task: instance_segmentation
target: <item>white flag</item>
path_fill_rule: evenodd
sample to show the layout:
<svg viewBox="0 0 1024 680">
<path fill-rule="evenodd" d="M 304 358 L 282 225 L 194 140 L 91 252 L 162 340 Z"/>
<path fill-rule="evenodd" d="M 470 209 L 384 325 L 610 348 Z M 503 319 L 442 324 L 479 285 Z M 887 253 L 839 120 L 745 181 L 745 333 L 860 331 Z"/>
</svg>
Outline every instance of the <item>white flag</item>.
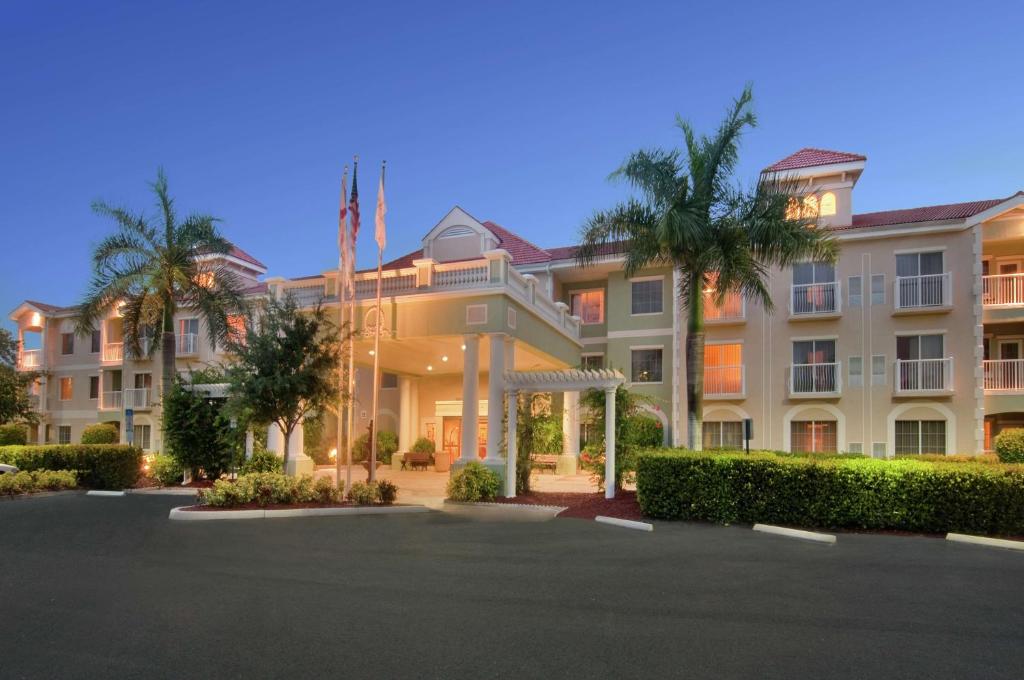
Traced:
<svg viewBox="0 0 1024 680">
<path fill-rule="evenodd" d="M 376 210 L 375 223 L 375 239 L 381 252 L 385 249 L 386 241 L 386 234 L 385 217 L 387 210 L 384 193 L 384 167 L 382 166 Z"/>
</svg>

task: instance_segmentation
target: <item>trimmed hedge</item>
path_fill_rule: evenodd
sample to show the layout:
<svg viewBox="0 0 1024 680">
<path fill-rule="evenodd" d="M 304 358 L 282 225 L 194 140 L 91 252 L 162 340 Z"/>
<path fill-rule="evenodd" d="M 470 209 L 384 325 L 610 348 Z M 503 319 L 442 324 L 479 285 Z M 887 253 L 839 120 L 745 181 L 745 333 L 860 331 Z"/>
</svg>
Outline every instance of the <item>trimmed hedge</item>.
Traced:
<svg viewBox="0 0 1024 680">
<path fill-rule="evenodd" d="M 1003 431 L 995 437 L 994 444 L 996 453 L 1000 461 L 1007 463 L 1024 463 L 1024 429 L 1018 428 L 1003 430 Z"/>
<path fill-rule="evenodd" d="M 11 445 L 26 445 L 28 441 L 28 432 L 26 427 L 21 424 L 12 423 L 0 425 L 0 446 Z"/>
<path fill-rule="evenodd" d="M 73 489 L 77 486 L 76 476 L 73 471 L 57 470 L 39 470 L 30 472 L 24 471 L 13 474 L 6 474 L 0 475 L 0 495 L 15 495 L 40 492 Z"/>
<path fill-rule="evenodd" d="M 120 437 L 117 427 L 111 423 L 95 423 L 85 427 L 81 436 L 81 444 L 118 444 Z"/>
<path fill-rule="evenodd" d="M 24 471 L 43 470 L 72 470 L 77 472 L 78 482 L 81 486 L 102 489 L 121 489 L 132 487 L 137 481 L 141 471 L 142 453 L 140 449 L 124 445 L 40 445 L 0 447 L 0 462 L 13 465 Z"/>
<path fill-rule="evenodd" d="M 646 516 L 663 519 L 703 520 L 721 523 L 765 523 L 804 527 L 890 529 L 932 533 L 953 532 L 1024 535 L 1024 466 L 962 463 L 958 465 L 907 460 L 845 459 L 816 459 L 758 454 L 727 453 L 715 454 L 667 450 L 643 452 L 638 459 L 637 497 L 641 510 Z"/>
</svg>

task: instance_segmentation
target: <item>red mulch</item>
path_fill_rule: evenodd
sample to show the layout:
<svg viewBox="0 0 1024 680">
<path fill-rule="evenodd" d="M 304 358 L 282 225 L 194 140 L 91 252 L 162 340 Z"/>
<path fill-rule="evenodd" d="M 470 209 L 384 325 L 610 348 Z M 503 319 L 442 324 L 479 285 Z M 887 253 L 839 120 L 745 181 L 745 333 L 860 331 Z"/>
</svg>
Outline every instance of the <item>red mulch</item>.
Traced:
<svg viewBox="0 0 1024 680">
<path fill-rule="evenodd" d="M 560 517 L 592 519 L 599 515 L 638 521 L 644 519 L 636 499 L 636 493 L 631 491 L 619 491 L 614 499 L 605 499 L 602 492 L 588 493 L 532 492 L 512 498 L 497 498 L 494 502 L 512 504 L 561 506 L 568 507 L 557 516 Z"/>
<path fill-rule="evenodd" d="M 245 504 L 236 505 L 229 507 L 221 507 L 202 505 L 191 506 L 183 508 L 184 511 L 199 511 L 254 510 L 274 510 L 297 509 L 320 508 L 332 508 L 355 507 L 354 503 L 337 503 L 333 504 L 311 503 L 277 504 L 259 505 L 261 504 L 253 502 Z"/>
</svg>

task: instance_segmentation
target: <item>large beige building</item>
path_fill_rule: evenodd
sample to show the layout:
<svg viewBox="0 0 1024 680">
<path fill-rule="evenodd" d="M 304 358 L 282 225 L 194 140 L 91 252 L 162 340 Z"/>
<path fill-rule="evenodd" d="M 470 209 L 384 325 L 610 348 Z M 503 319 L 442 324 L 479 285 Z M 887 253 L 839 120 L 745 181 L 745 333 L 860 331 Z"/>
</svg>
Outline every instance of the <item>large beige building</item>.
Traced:
<svg viewBox="0 0 1024 680">
<path fill-rule="evenodd" d="M 808 262 L 772 274 L 773 311 L 732 295 L 721 307 L 708 306 L 703 439 L 705 447 L 740 446 L 744 418 L 754 421 L 753 448 L 851 451 L 881 457 L 904 453 L 975 453 L 987 450 L 999 429 L 1024 424 L 1024 192 L 1006 198 L 862 214 L 854 213 L 855 189 L 867 160 L 857 155 L 806 148 L 766 168 L 789 182 L 798 208 L 818 217 L 819 228 L 832 230 L 842 247 L 836 265 Z M 492 222 L 478 220 L 456 206 L 423 237 L 421 249 L 385 264 L 382 315 L 374 310 L 375 271 L 357 275 L 360 388 L 357 394 L 357 432 L 368 426 L 372 327 L 382 317 L 382 402 L 380 428 L 397 432 L 402 450 L 424 435 L 453 461 L 471 447 L 484 459 L 500 457 L 501 431 L 489 425 L 501 411 L 507 371 L 542 371 L 575 367 L 619 369 L 631 388 L 652 398 L 648 408 L 663 424 L 667 444 L 685 442 L 684 318 L 671 269 L 655 269 L 626 279 L 616 247 L 585 270 L 575 265 L 573 247 L 541 248 Z M 120 350 L 120 319 L 113 315 L 89 338 L 74 337 L 70 323 L 74 310 L 28 300 L 11 314 L 29 348 L 21 353 L 21 366 L 42 372 L 37 397 L 43 421 L 35 436 L 49 441 L 77 441 L 83 426 L 103 419 L 121 423 L 126 407 L 135 411 L 136 441 L 153 450 L 160 448 L 157 362 L 126 357 Z M 292 295 L 305 304 L 337 305 L 337 271 L 296 279 L 262 278 L 267 268 L 239 249 L 230 260 L 250 281 L 252 295 Z M 199 319 L 184 313 L 178 320 L 179 369 L 224 359 L 208 342 Z M 563 415 L 565 447 L 561 468 L 572 469 L 586 430 L 575 393 L 568 390 L 552 399 Z"/>
</svg>

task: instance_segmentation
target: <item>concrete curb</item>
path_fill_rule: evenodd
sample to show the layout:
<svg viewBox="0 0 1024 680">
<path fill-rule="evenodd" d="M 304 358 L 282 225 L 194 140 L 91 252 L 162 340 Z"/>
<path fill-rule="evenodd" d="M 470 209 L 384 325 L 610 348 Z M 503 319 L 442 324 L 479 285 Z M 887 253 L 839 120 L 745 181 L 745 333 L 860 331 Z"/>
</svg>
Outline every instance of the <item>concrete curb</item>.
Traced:
<svg viewBox="0 0 1024 680">
<path fill-rule="evenodd" d="M 541 512 L 561 512 L 568 509 L 568 506 L 545 505 L 533 504 L 503 503 L 491 502 L 464 502 L 445 499 L 443 504 L 447 505 L 468 507 L 489 508 L 508 508 L 520 510 L 531 510 Z"/>
<path fill-rule="evenodd" d="M 596 516 L 595 521 L 599 523 L 642 531 L 651 532 L 654 530 L 654 525 L 649 523 L 604 516 Z"/>
<path fill-rule="evenodd" d="M 151 488 L 131 489 L 126 490 L 127 493 L 135 495 L 151 495 L 174 496 L 195 496 L 199 489 L 191 488 L 163 487 L 149 487 Z"/>
<path fill-rule="evenodd" d="M 107 490 L 89 490 L 86 494 L 87 496 L 106 497 L 124 497 L 126 494 L 124 490 L 117 491 Z"/>
<path fill-rule="evenodd" d="M 1020 541 L 1007 539 L 1001 539 L 954 533 L 947 533 L 946 540 L 953 542 L 991 547 L 1016 551 L 1024 551 L 1024 541 Z"/>
<path fill-rule="evenodd" d="M 192 506 L 181 506 L 170 509 L 169 520 L 191 521 L 266 519 L 308 517 L 343 516 L 391 514 L 418 514 L 432 512 L 428 507 L 417 505 L 396 505 L 394 506 L 365 506 L 318 508 L 275 509 L 267 510 L 260 509 L 232 510 L 190 511 L 184 508 Z"/>
<path fill-rule="evenodd" d="M 755 524 L 752 530 L 802 540 L 832 545 L 837 542 L 836 536 L 829 534 L 793 529 L 771 525 L 759 524 Z"/>
</svg>

